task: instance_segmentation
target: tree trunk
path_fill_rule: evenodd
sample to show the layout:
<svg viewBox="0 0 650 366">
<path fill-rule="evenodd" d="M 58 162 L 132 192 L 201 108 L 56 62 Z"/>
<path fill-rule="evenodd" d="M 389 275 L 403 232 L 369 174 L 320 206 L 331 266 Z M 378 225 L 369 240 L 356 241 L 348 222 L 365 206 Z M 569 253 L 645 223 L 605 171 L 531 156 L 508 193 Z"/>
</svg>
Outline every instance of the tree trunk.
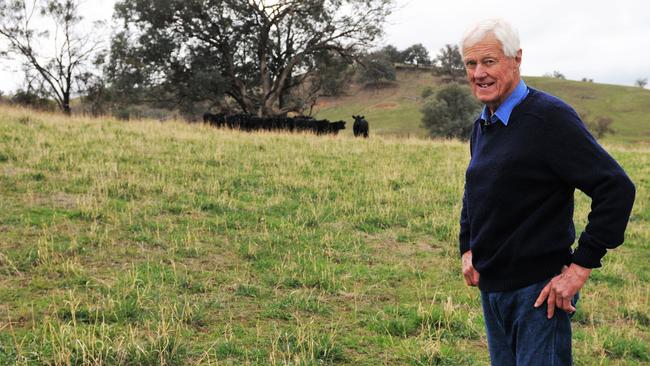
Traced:
<svg viewBox="0 0 650 366">
<path fill-rule="evenodd" d="M 70 96 L 69 92 L 68 92 L 64 94 L 64 96 L 62 106 L 63 113 L 68 116 L 72 115 L 71 114 L 70 100 Z"/>
<path fill-rule="evenodd" d="M 286 105 L 288 97 L 289 97 L 289 89 L 288 85 L 291 85 L 292 80 L 292 76 L 289 76 L 282 89 L 278 98 L 279 109 L 283 109 L 288 105 Z"/>
<path fill-rule="evenodd" d="M 70 101 L 70 95 L 72 87 L 72 67 L 70 64 L 67 69 L 67 72 L 65 76 L 65 90 L 62 90 L 63 97 L 63 101 L 62 105 L 63 109 L 63 113 L 68 116 L 72 115 L 71 114 Z"/>
</svg>

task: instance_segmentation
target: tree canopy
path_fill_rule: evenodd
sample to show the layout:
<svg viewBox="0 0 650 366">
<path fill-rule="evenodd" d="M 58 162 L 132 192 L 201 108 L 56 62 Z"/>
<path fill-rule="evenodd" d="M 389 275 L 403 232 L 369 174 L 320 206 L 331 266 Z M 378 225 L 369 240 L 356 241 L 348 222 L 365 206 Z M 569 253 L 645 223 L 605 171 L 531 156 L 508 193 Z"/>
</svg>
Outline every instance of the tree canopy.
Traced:
<svg viewBox="0 0 650 366">
<path fill-rule="evenodd" d="M 420 42 L 411 46 L 402 51 L 402 56 L 403 62 L 409 64 L 418 66 L 423 65 L 431 65 L 431 60 L 428 51 Z"/>
<path fill-rule="evenodd" d="M 319 63 L 327 54 L 323 51 L 333 52 L 345 57 L 354 57 L 369 46 L 381 33 L 383 23 L 391 8 L 391 0 L 282 0 L 274 2 L 259 0 L 122 0 L 116 6 L 116 16 L 123 21 L 124 27 L 112 42 L 126 44 L 128 48 L 114 47 L 110 64 L 112 82 L 124 86 L 158 88 L 161 95 L 178 100 L 184 97 L 192 99 L 209 98 L 213 100 L 224 94 L 236 102 L 242 111 L 266 116 L 285 113 L 296 108 L 286 96 L 295 88 L 310 80 L 319 68 Z M 182 95 L 177 89 L 178 84 L 196 87 L 198 82 L 209 95 Z"/>
<path fill-rule="evenodd" d="M 391 45 L 387 45 L 385 46 L 378 51 L 383 54 L 384 54 L 389 61 L 393 63 L 404 63 L 403 52 L 399 51 L 395 46 Z"/>
<path fill-rule="evenodd" d="M 380 50 L 371 53 L 362 58 L 358 79 L 360 82 L 373 84 L 377 87 L 381 81 L 392 81 L 396 80 L 396 73 L 394 64 L 389 57 L 389 55 Z"/>
</svg>

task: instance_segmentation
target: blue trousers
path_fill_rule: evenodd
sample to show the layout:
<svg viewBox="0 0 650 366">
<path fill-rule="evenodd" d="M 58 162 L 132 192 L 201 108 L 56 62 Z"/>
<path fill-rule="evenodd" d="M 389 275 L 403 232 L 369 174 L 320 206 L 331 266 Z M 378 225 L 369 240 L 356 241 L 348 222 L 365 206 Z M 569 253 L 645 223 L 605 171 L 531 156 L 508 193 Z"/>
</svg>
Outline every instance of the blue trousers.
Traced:
<svg viewBox="0 0 650 366">
<path fill-rule="evenodd" d="M 493 366 L 572 366 L 572 336 L 570 320 L 570 315 L 560 309 L 556 309 L 553 317 L 548 320 L 546 301 L 539 309 L 532 306 L 543 288 L 550 279 L 513 291 L 488 293 L 481 290 L 482 303 L 486 327 L 490 357 Z M 575 306 L 578 299 L 577 293 L 572 302 Z"/>
</svg>

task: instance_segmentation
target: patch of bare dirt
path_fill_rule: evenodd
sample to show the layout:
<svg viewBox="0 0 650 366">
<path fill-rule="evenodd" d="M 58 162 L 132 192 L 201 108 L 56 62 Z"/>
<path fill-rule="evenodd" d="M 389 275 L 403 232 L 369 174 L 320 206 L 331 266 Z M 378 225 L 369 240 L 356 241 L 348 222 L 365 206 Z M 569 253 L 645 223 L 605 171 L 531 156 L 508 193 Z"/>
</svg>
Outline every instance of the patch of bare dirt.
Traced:
<svg viewBox="0 0 650 366">
<path fill-rule="evenodd" d="M 373 105 L 373 108 L 378 109 L 382 109 L 386 110 L 395 109 L 398 105 L 397 103 L 387 102 L 383 102 L 385 103 L 380 103 Z"/>
<path fill-rule="evenodd" d="M 382 235 L 368 235 L 368 243 L 370 247 L 380 252 L 388 253 L 392 256 L 397 255 L 403 257 L 409 257 L 417 253 L 428 252 L 433 252 L 439 250 L 441 246 L 432 242 L 431 243 L 422 241 L 416 242 L 417 243 L 402 242 L 397 241 L 394 237 Z"/>
<path fill-rule="evenodd" d="M 2 174 L 8 176 L 15 176 L 32 172 L 32 170 L 24 168 L 8 167 L 4 167 L 2 170 Z"/>
</svg>

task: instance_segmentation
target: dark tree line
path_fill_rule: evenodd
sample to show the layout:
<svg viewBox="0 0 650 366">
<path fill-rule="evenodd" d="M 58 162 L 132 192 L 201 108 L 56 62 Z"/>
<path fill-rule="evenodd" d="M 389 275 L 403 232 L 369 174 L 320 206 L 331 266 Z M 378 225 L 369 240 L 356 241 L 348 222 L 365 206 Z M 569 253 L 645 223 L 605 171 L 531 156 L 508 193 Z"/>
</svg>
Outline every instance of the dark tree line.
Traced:
<svg viewBox="0 0 650 366">
<path fill-rule="evenodd" d="M 423 65 L 431 65 L 432 63 L 428 50 L 420 43 L 414 44 L 401 51 L 392 45 L 388 45 L 373 53 L 379 55 L 380 55 L 392 63 L 402 63 L 416 66 Z"/>
<path fill-rule="evenodd" d="M 421 66 L 426 66 L 433 71 L 434 75 L 440 76 L 453 82 L 463 78 L 465 74 L 464 64 L 458 46 L 449 44 L 445 45 L 434 58 L 430 58 L 428 51 L 422 44 L 418 43 L 408 47 L 401 51 L 392 45 L 388 45 L 365 56 L 362 71 L 360 75 L 360 81 L 365 82 L 372 82 L 376 83 L 382 80 L 395 80 L 395 64 L 402 64 L 411 65 L 417 68 Z"/>
<path fill-rule="evenodd" d="M 258 0 L 121 0 L 116 4 L 114 20 L 120 27 L 111 37 L 107 64 L 93 36 L 103 33 L 80 29 L 79 0 L 0 0 L 0 35 L 10 44 L 0 55 L 13 59 L 22 57 L 27 73 L 26 94 L 55 99 L 62 111 L 70 113 L 70 100 L 75 94 L 84 96 L 92 111 L 105 112 L 106 105 L 145 103 L 189 112 L 199 102 L 261 116 L 280 115 L 290 111 L 301 111 L 314 104 L 318 93 L 338 94 L 351 77 L 350 66 L 369 48 L 381 33 L 383 24 L 392 7 L 392 0 L 281 0 L 273 2 Z M 57 34 L 52 38 L 37 25 L 45 19 L 53 20 Z M 55 48 L 54 56 L 43 56 L 37 41 L 49 43 L 45 48 Z"/>
<path fill-rule="evenodd" d="M 381 32 L 381 27 L 390 10 L 390 0 L 285 0 L 272 3 L 258 0 L 123 0 L 116 5 L 116 16 L 123 24 L 123 29 L 114 37 L 108 74 L 109 79 L 123 94 L 137 96 L 140 89 L 155 90 L 155 99 L 175 101 L 181 106 L 200 100 L 224 101 L 224 95 L 235 101 L 240 111 L 261 116 L 279 115 L 297 109 L 301 104 L 292 100 L 292 91 L 309 83 L 314 87 L 322 85 L 324 81 L 318 77 L 331 63 L 325 62 L 334 58 L 348 63 L 371 45 Z"/>
<path fill-rule="evenodd" d="M 288 112 L 309 113 L 320 95 L 340 95 L 356 74 L 359 81 L 367 83 L 395 80 L 395 63 L 432 68 L 436 74 L 450 76 L 454 81 L 462 64 L 457 48 L 447 45 L 433 60 L 423 44 L 414 44 L 401 51 L 390 45 L 376 51 L 368 52 L 382 31 L 382 26 L 392 7 L 392 0 L 281 0 L 274 2 L 258 0 L 121 0 L 116 4 L 114 20 L 118 26 L 105 46 L 94 38 L 98 33 L 80 29 L 79 0 L 0 0 L 0 33 L 10 45 L 1 55 L 22 57 L 27 77 L 26 88 L 17 93 L 16 101 L 42 106 L 44 100 L 53 99 L 64 113 L 70 113 L 70 101 L 75 95 L 83 97 L 85 111 L 95 114 L 112 113 L 128 115 L 130 106 L 144 105 L 162 110 L 178 110 L 188 116 L 204 113 L 205 109 L 233 113 L 244 113 L 263 117 L 284 115 Z M 56 24 L 56 35 L 50 35 L 37 26 L 45 18 Z M 54 55 L 45 56 L 38 44 L 54 42 Z"/>
</svg>

